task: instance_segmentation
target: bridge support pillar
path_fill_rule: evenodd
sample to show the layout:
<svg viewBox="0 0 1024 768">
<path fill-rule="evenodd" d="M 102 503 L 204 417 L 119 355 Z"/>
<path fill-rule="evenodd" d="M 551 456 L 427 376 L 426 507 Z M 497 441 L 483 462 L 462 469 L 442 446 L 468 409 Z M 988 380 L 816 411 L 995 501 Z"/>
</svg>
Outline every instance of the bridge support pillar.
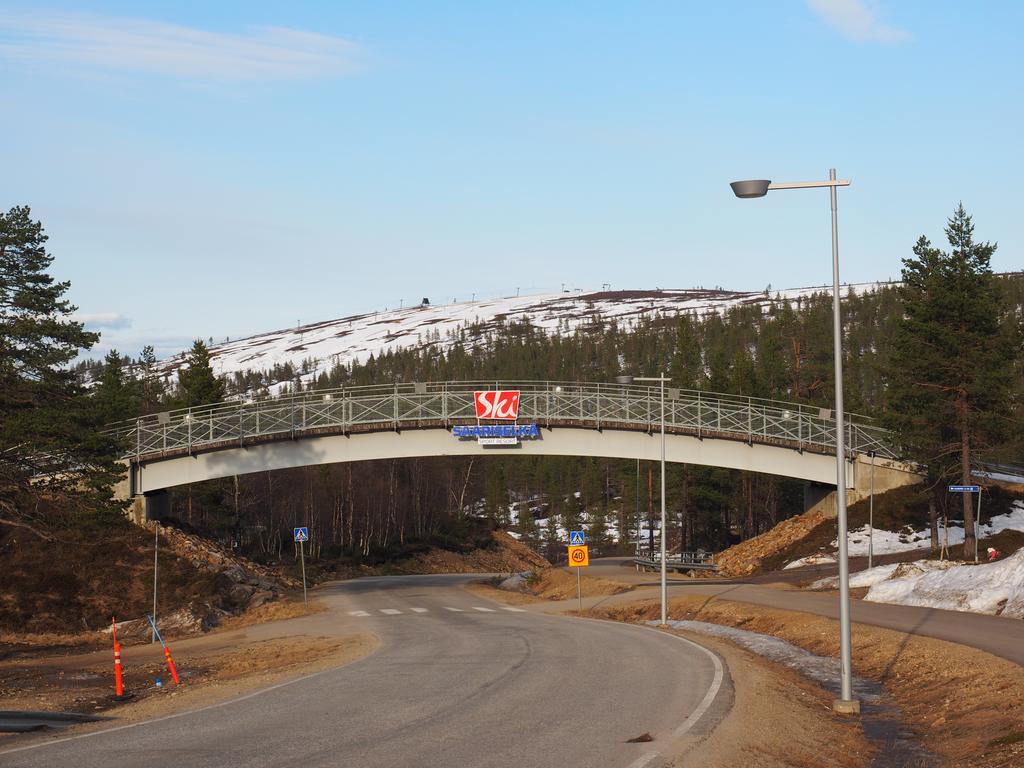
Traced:
<svg viewBox="0 0 1024 768">
<path fill-rule="evenodd" d="M 143 500 L 144 518 L 144 522 L 156 520 L 161 520 L 169 516 L 171 511 L 171 493 L 165 489 L 146 493 L 141 497 L 135 497 Z"/>
<path fill-rule="evenodd" d="M 804 513 L 814 510 L 822 512 L 826 518 L 836 518 L 837 512 L 835 486 L 810 482 L 804 485 Z M 862 494 L 854 488 L 847 488 L 847 495 L 848 504 L 852 505 L 862 498 Z"/>
</svg>

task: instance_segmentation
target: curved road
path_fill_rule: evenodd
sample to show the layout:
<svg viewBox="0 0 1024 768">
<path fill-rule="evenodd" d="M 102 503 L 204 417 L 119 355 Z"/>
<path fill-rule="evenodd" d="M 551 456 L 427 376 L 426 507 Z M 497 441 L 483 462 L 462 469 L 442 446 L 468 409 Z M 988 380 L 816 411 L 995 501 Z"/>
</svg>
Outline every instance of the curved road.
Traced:
<svg viewBox="0 0 1024 768">
<path fill-rule="evenodd" d="M 50 742 L 0 754 L 0 766 L 72 766 L 82 768 L 185 766 L 302 766 L 308 768 L 347 766 L 506 766 L 518 768 L 658 765 L 662 757 L 684 748 L 689 738 L 711 730 L 728 706 L 728 677 L 716 656 L 687 640 L 641 627 L 547 615 L 501 605 L 467 592 L 461 586 L 474 575 L 368 578 L 332 584 L 317 591 L 331 611 L 305 619 L 310 634 L 372 631 L 382 640 L 379 649 L 365 659 L 215 707 L 128 727 Z M 656 738 L 652 743 L 626 743 L 647 731 Z"/>
</svg>

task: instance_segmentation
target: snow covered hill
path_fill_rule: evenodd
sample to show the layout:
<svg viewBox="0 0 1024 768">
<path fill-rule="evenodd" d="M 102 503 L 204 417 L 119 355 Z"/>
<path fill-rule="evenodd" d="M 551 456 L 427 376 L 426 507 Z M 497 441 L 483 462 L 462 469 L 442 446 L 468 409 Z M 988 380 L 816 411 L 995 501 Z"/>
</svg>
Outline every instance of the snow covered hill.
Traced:
<svg viewBox="0 0 1024 768">
<path fill-rule="evenodd" d="M 211 346 L 211 360 L 217 374 L 226 375 L 244 371 L 266 371 L 289 362 L 297 369 L 306 368 L 301 378 L 306 382 L 337 365 L 357 361 L 391 350 L 429 345 L 448 346 L 457 330 L 472 325 L 484 332 L 503 322 L 524 321 L 549 332 L 570 332 L 596 318 L 628 325 L 645 315 L 689 313 L 703 315 L 746 304 L 765 305 L 780 298 L 796 301 L 831 289 L 827 287 L 808 287 L 779 291 L 741 292 L 716 289 L 652 290 L 557 293 L 436 305 L 427 303 L 403 309 L 354 315 L 219 343 Z M 158 373 L 173 377 L 184 359 L 184 352 L 159 364 Z M 878 283 L 846 285 L 843 289 L 863 293 L 878 289 Z"/>
</svg>

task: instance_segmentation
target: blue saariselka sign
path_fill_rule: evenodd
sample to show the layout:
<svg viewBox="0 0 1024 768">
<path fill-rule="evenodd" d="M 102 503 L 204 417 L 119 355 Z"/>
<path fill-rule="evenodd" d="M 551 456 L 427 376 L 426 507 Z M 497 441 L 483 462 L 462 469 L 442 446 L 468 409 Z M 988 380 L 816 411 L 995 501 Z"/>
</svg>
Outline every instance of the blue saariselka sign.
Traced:
<svg viewBox="0 0 1024 768">
<path fill-rule="evenodd" d="M 537 424 L 511 425 L 496 425 L 482 425 L 456 426 L 452 427 L 452 435 L 458 438 L 504 438 L 527 439 L 541 437 Z"/>
</svg>

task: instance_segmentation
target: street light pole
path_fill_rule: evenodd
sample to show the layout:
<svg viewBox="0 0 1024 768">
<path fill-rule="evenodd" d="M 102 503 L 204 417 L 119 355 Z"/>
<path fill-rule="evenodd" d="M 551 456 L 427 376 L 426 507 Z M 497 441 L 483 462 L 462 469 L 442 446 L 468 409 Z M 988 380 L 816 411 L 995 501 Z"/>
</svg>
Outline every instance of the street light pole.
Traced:
<svg viewBox="0 0 1024 768">
<path fill-rule="evenodd" d="M 666 504 L 666 441 L 665 382 L 671 379 L 662 374 L 657 377 L 637 377 L 633 380 L 640 382 L 658 382 L 660 387 L 661 433 L 661 452 L 660 467 L 661 471 L 660 486 L 660 579 L 661 615 L 660 626 L 667 627 L 667 574 L 666 529 L 667 525 Z"/>
<path fill-rule="evenodd" d="M 835 380 L 835 408 L 836 494 L 840 599 L 840 632 L 841 698 L 833 702 L 833 710 L 845 713 L 860 713 L 860 703 L 852 697 L 852 647 L 850 609 L 847 512 L 845 431 L 843 398 L 841 301 L 839 275 L 837 206 L 837 187 L 850 185 L 850 180 L 837 180 L 835 169 L 830 169 L 828 181 L 808 182 L 773 182 L 766 180 L 751 180 L 732 182 L 731 186 L 735 195 L 741 198 L 763 197 L 769 190 L 814 188 L 827 187 L 830 193 L 832 233 L 833 312 L 833 348 Z"/>
<path fill-rule="evenodd" d="M 662 623 L 659 627 L 669 627 L 669 573 L 666 561 L 666 536 L 667 516 L 665 512 L 665 382 L 673 380 L 664 374 L 656 376 L 616 376 L 615 381 L 621 384 L 631 384 L 636 381 L 656 381 L 660 388 L 660 400 L 662 400 L 662 535 L 660 539 L 662 543 L 662 584 Z M 637 482 L 639 483 L 640 460 L 637 459 Z M 637 490 L 637 499 L 639 499 L 639 484 Z"/>
</svg>

